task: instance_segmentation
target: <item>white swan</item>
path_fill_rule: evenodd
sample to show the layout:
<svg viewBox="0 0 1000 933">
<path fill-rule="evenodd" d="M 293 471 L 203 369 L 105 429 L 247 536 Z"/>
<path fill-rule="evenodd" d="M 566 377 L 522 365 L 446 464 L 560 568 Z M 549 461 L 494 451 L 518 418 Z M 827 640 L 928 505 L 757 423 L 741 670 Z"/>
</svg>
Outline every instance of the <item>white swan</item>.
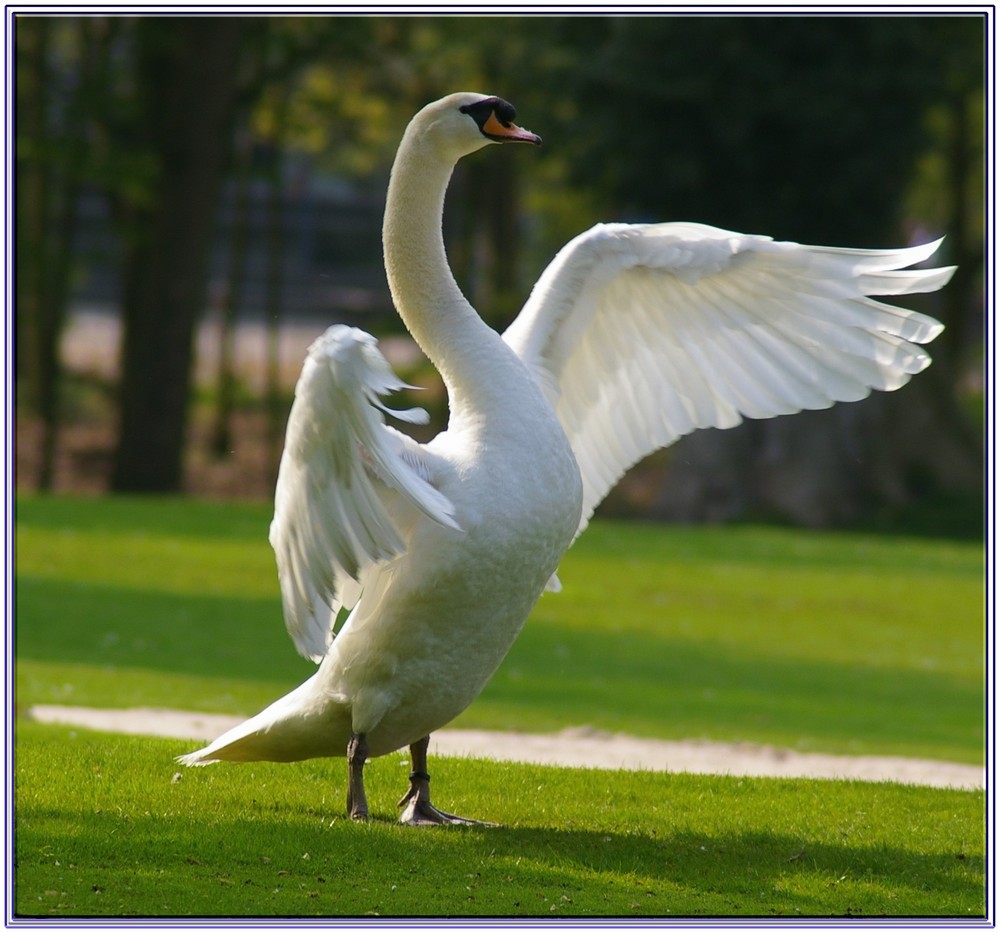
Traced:
<svg viewBox="0 0 1000 933">
<path fill-rule="evenodd" d="M 514 107 L 499 98 L 463 92 L 427 105 L 409 123 L 392 168 L 383 227 L 385 265 L 395 306 L 414 338 L 442 373 L 452 410 L 447 430 L 423 446 L 385 424 L 379 396 L 401 387 L 370 335 L 335 325 L 311 346 L 296 389 L 279 476 L 270 539 L 276 553 L 286 624 L 299 650 L 319 663 L 316 675 L 257 715 L 181 761 L 192 766 L 220 760 L 290 760 L 346 754 L 349 763 L 348 810 L 353 819 L 368 816 L 362 774 L 365 759 L 410 745 L 413 766 L 402 821 L 411 823 L 468 822 L 431 806 L 426 761 L 428 735 L 454 718 L 477 696 L 508 651 L 545 585 L 555 588 L 558 561 L 607 492 L 627 468 L 648 453 L 699 427 L 730 427 L 744 416 L 761 418 L 863 398 L 871 389 L 896 390 L 930 363 L 918 345 L 932 340 L 943 328 L 931 318 L 871 299 L 939 289 L 953 273 L 950 268 L 901 271 L 933 254 L 939 243 L 899 250 L 869 251 L 810 247 L 689 224 L 600 225 L 572 240 L 547 268 L 520 315 L 502 337 L 484 324 L 456 286 L 447 263 L 440 225 L 446 188 L 456 161 L 492 142 L 541 142 L 514 124 Z M 333 625 L 342 607 L 351 613 L 334 638 Z M 425 413 L 416 410 L 391 414 L 415 422 Z"/>
</svg>

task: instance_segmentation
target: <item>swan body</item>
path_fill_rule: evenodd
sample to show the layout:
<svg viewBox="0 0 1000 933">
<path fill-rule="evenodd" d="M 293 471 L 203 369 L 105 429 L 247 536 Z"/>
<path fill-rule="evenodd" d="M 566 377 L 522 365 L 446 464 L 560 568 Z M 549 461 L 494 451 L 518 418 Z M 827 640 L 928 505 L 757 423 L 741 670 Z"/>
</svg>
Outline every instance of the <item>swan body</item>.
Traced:
<svg viewBox="0 0 1000 933">
<path fill-rule="evenodd" d="M 896 390 L 931 362 L 921 347 L 942 330 L 938 321 L 872 298 L 935 290 L 946 283 L 954 269 L 906 269 L 932 255 L 939 243 L 885 252 L 809 247 L 692 224 L 599 225 L 568 243 L 542 275 L 518 318 L 502 336 L 487 326 L 464 298 L 448 267 L 440 228 L 445 192 L 456 161 L 492 142 L 541 142 L 513 123 L 514 109 L 499 98 L 463 92 L 430 104 L 413 117 L 400 145 L 390 178 L 383 232 L 385 266 L 394 303 L 407 328 L 442 375 L 450 400 L 448 429 L 422 446 L 384 420 L 422 421 L 422 411 L 390 412 L 379 399 L 401 387 L 369 334 L 334 325 L 311 346 L 297 385 L 276 490 L 270 541 L 276 554 L 286 625 L 299 651 L 320 664 L 311 679 L 211 744 L 180 759 L 186 764 L 267 759 L 281 761 L 346 754 L 349 762 L 348 809 L 354 818 L 368 815 L 361 770 L 366 758 L 410 746 L 414 766 L 404 822 L 466 822 L 430 806 L 426 769 L 427 737 L 471 704 L 502 661 L 544 588 L 557 589 L 558 562 L 604 496 L 631 464 L 690 431 L 860 399 L 874 389 Z M 334 635 L 340 610 L 350 613 Z"/>
</svg>

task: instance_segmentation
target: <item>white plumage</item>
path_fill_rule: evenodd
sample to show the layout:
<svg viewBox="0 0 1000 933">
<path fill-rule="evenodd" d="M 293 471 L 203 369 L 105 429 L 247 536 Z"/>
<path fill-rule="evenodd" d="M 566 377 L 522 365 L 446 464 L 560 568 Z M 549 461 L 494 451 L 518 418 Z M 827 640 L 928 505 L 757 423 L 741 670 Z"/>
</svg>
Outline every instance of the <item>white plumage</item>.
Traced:
<svg viewBox="0 0 1000 933">
<path fill-rule="evenodd" d="M 484 324 L 459 291 L 448 268 L 440 227 L 445 191 L 456 160 L 493 141 L 541 142 L 513 124 L 513 107 L 498 98 L 458 93 L 425 107 L 407 127 L 392 171 L 383 230 L 386 270 L 396 307 L 414 337 L 440 371 L 448 389 L 451 417 L 447 430 L 423 446 L 385 424 L 385 414 L 416 423 L 423 411 L 390 412 L 379 398 L 402 387 L 369 334 L 335 325 L 312 345 L 296 389 L 279 476 L 270 539 L 276 554 L 286 625 L 300 652 L 320 663 L 316 675 L 253 718 L 181 761 L 196 765 L 218 760 L 286 760 L 348 754 L 348 810 L 356 818 L 367 816 L 362 774 L 364 759 L 410 745 L 414 765 L 402 819 L 409 823 L 465 822 L 430 805 L 426 767 L 427 737 L 470 704 L 500 663 L 544 588 L 557 589 L 557 562 L 612 486 L 638 459 L 700 427 L 732 427 L 744 417 L 763 418 L 864 398 L 872 389 L 896 390 L 931 362 L 920 346 L 941 332 L 938 321 L 874 299 L 936 290 L 946 284 L 954 269 L 907 269 L 933 255 L 939 244 L 879 251 L 809 247 L 692 224 L 600 225 L 572 240 L 546 269 L 521 313 L 502 338 Z M 333 626 L 342 607 L 351 611 L 336 637 Z"/>
<path fill-rule="evenodd" d="M 360 593 L 360 581 L 369 569 L 404 554 L 408 545 L 390 512 L 397 497 L 439 524 L 459 530 L 453 518 L 453 506 L 433 485 L 432 459 L 413 440 L 384 424 L 383 413 L 414 423 L 427 423 L 424 410 L 393 411 L 382 404 L 379 397 L 406 387 L 392 372 L 372 337 L 359 329 L 336 324 L 312 344 L 296 387 L 276 489 L 275 514 L 268 537 L 276 555 L 286 625 L 300 652 L 319 663 L 332 641 L 332 624 L 342 608 L 352 609 Z"/>
<path fill-rule="evenodd" d="M 701 427 L 733 428 L 743 417 L 764 418 L 861 399 L 873 389 L 895 390 L 931 362 L 917 345 L 934 339 L 943 326 L 927 316 L 881 303 L 868 296 L 934 291 L 947 283 L 953 268 L 898 271 L 932 256 L 941 241 L 907 249 L 878 251 L 809 247 L 692 224 L 666 223 L 649 225 L 606 224 L 596 226 L 569 243 L 546 270 L 504 339 L 536 374 L 570 439 L 585 485 L 581 531 L 595 508 L 625 471 L 642 457 Z"/>
</svg>

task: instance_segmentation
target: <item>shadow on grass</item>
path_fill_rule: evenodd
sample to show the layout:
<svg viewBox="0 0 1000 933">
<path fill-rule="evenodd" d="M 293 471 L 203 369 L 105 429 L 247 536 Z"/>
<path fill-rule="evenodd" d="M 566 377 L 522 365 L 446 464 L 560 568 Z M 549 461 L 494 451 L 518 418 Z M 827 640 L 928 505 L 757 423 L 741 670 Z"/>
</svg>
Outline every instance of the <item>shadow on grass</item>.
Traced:
<svg viewBox="0 0 1000 933">
<path fill-rule="evenodd" d="M 366 779 L 375 820 L 359 825 L 344 817 L 344 761 L 318 760 L 289 766 L 263 763 L 187 771 L 172 778 L 183 742 L 109 735 L 22 722 L 15 733 L 15 909 L 20 916 L 340 916 L 480 916 L 981 915 L 984 908 L 982 794 L 892 785 L 597 772 L 443 758 L 434 764 L 440 806 L 506 822 L 508 826 L 417 829 L 395 825 L 393 803 L 405 785 L 408 763 L 388 756 L 374 762 Z"/>
<path fill-rule="evenodd" d="M 983 737 L 983 689 L 941 673 L 783 658 L 706 643 L 596 630 L 583 633 L 548 622 L 527 627 L 499 672 L 472 710 L 477 722 L 496 728 L 530 730 L 587 724 L 601 729 L 631 731 L 650 736 L 744 737 L 792 746 L 807 738 L 822 747 L 979 761 Z M 278 600 L 164 594 L 117 587 L 66 583 L 22 577 L 17 581 L 15 643 L 18 658 L 55 663 L 81 663 L 192 675 L 286 683 L 288 691 L 312 674 L 314 667 L 294 653 L 281 623 Z"/>
<path fill-rule="evenodd" d="M 664 916 L 983 916 L 983 858 L 963 852 L 917 853 L 898 846 L 818 843 L 778 832 L 759 831 L 707 833 L 651 827 L 647 832 L 468 827 L 430 830 L 309 820 L 288 818 L 279 822 L 246 818 L 213 820 L 194 831 L 188 819 L 136 814 L 86 814 L 78 819 L 58 810 L 47 810 L 18 821 L 17 916 L 227 916 L 527 916 Z"/>
<path fill-rule="evenodd" d="M 173 497 L 115 495 L 92 499 L 54 495 L 50 496 L 19 493 L 15 502 L 15 524 L 62 531 L 69 528 L 78 533 L 93 531 L 147 534 L 155 528 L 156 535 L 266 541 L 272 510 L 270 503 L 246 503 Z"/>
<path fill-rule="evenodd" d="M 314 665 L 297 655 L 282 622 L 280 600 L 204 595 L 181 595 L 91 583 L 85 585 L 23 576 L 16 578 L 15 650 L 18 658 L 57 663 L 73 663 L 140 668 L 169 673 L 269 681 L 287 679 L 290 689 L 315 671 Z"/>
<path fill-rule="evenodd" d="M 582 831 L 510 830 L 499 845 L 495 839 L 482 838 L 482 845 L 518 857 L 545 858 L 566 864 L 550 867 L 550 883 L 568 883 L 581 869 L 600 876 L 625 871 L 639 879 L 638 890 L 647 882 L 662 881 L 695 897 L 711 899 L 711 910 L 724 914 L 777 912 L 801 916 L 902 911 L 949 910 L 943 905 L 982 904 L 984 895 L 982 881 L 983 859 L 963 853 L 920 854 L 894 847 L 819 843 L 776 832 L 758 831 L 711 835 L 688 830 L 672 832 L 662 838 L 632 833 L 625 835 Z M 671 899 L 646 886 L 643 895 L 654 898 L 648 906 L 667 906 Z M 844 899 L 835 896 L 836 887 L 843 886 Z"/>
</svg>

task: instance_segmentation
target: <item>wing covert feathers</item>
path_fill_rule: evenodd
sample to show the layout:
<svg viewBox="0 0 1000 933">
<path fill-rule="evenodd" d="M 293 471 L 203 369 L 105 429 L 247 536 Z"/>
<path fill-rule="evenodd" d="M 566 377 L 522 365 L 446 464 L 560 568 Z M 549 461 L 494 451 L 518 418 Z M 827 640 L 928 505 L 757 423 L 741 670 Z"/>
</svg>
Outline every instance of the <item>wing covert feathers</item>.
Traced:
<svg viewBox="0 0 1000 933">
<path fill-rule="evenodd" d="M 873 298 L 939 290 L 955 269 L 907 269 L 933 255 L 941 241 L 899 250 L 859 250 L 804 246 L 692 224 L 599 225 L 570 242 L 544 272 L 523 310 L 503 337 L 532 369 L 556 410 L 577 455 L 584 483 L 583 529 L 597 505 L 628 467 L 649 453 L 700 427 L 733 427 L 745 417 L 764 418 L 861 399 L 873 389 L 894 391 L 929 364 L 931 358 L 918 346 L 934 339 L 943 326 L 930 317 Z"/>
<path fill-rule="evenodd" d="M 455 528 L 452 503 L 434 487 L 433 464 L 418 444 L 385 424 L 384 413 L 415 423 L 427 420 L 424 410 L 393 411 L 384 406 L 380 397 L 403 387 L 378 349 L 374 338 L 359 329 L 338 325 L 330 328 L 310 346 L 295 392 L 276 486 L 274 515 L 268 537 L 275 552 L 286 625 L 300 653 L 319 662 L 332 641 L 332 624 L 341 608 L 352 608 L 371 569 L 404 553 L 407 544 L 390 512 L 401 507 L 416 510 L 439 524 Z"/>
</svg>

